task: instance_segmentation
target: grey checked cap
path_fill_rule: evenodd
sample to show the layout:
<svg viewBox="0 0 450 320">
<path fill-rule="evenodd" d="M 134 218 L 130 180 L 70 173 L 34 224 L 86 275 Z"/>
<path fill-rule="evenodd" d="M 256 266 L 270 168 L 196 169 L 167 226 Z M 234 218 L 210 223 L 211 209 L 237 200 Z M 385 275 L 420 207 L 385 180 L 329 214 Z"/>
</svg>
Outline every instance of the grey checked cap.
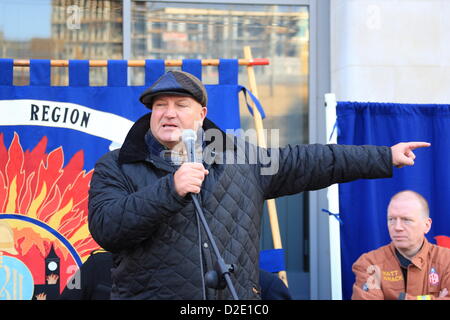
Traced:
<svg viewBox="0 0 450 320">
<path fill-rule="evenodd" d="M 139 99 L 140 101 L 150 109 L 152 108 L 154 98 L 158 95 L 165 94 L 183 96 L 190 96 L 198 102 L 205 108 L 207 104 L 207 92 L 205 87 L 201 81 L 198 78 L 191 74 L 183 71 L 169 71 L 163 75 L 150 87 L 143 92 Z"/>
</svg>

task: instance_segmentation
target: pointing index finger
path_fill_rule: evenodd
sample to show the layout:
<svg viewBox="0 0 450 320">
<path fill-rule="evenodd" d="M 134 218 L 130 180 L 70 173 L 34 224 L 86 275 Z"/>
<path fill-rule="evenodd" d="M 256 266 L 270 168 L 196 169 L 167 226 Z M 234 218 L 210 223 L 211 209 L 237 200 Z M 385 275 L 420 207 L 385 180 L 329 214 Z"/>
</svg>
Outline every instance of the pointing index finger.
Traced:
<svg viewBox="0 0 450 320">
<path fill-rule="evenodd" d="M 408 147 L 412 150 L 419 148 L 426 147 L 432 146 L 431 145 L 431 144 L 427 142 L 408 142 Z"/>
</svg>

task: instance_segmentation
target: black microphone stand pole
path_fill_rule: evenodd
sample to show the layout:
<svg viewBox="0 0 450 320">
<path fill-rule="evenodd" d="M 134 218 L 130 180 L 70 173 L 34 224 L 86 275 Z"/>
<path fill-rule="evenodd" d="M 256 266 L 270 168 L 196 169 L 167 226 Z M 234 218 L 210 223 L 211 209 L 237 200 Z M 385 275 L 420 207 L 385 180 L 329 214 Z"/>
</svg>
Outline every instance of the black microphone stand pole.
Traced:
<svg viewBox="0 0 450 320">
<path fill-rule="evenodd" d="M 212 271 L 208 271 L 206 274 L 206 281 L 209 287 L 220 289 L 224 289 L 225 287 L 222 280 L 223 278 L 225 280 L 225 284 L 228 288 L 234 300 L 239 300 L 234 286 L 231 280 L 230 273 L 234 271 L 234 266 L 226 264 L 223 259 L 219 251 L 210 229 L 208 224 L 204 216 L 203 211 L 199 203 L 197 195 L 191 193 L 191 195 L 196 211 L 205 230 L 214 252 L 217 258 L 216 270 Z"/>
</svg>

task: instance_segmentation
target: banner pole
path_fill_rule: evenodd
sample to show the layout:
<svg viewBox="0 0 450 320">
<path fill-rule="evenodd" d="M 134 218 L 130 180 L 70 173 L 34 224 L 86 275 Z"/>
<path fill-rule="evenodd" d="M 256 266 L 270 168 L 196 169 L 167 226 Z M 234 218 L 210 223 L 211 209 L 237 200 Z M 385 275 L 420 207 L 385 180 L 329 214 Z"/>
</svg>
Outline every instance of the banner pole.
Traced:
<svg viewBox="0 0 450 320">
<path fill-rule="evenodd" d="M 268 65 L 270 60 L 262 58 L 258 59 L 238 59 L 238 64 L 247 66 L 262 65 Z M 108 63 L 108 60 L 89 60 L 89 67 L 107 67 Z M 50 60 L 51 67 L 69 67 L 69 60 Z M 201 62 L 202 66 L 218 66 L 221 60 L 217 59 L 202 59 Z M 28 67 L 30 64 L 30 60 L 26 59 L 14 59 L 13 65 L 17 67 Z M 128 60 L 128 67 L 145 67 L 145 60 Z M 165 60 L 165 66 L 172 67 L 182 66 L 182 60 Z"/>
<path fill-rule="evenodd" d="M 277 211 L 276 206 L 275 199 L 268 199 L 267 202 L 268 211 L 271 228 L 274 249 L 282 249 L 282 243 L 280 233 Z M 254 120 L 255 128 L 257 132 L 258 143 L 260 147 L 267 148 L 267 143 L 264 135 L 262 118 L 257 108 L 253 108 L 253 116 Z M 249 86 L 250 90 L 257 99 L 258 97 L 258 93 L 255 76 L 252 63 L 247 66 Z M 244 58 L 249 61 L 252 61 L 253 59 L 250 46 L 244 46 Z M 288 287 L 287 275 L 285 269 L 278 272 L 279 277 Z"/>
</svg>

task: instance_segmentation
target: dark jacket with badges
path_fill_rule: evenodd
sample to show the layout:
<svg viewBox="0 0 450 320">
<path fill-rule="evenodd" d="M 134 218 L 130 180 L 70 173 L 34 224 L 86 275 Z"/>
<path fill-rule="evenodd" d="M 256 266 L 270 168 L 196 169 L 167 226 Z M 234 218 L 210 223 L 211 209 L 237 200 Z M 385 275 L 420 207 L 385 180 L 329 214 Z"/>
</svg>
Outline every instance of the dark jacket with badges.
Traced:
<svg viewBox="0 0 450 320">
<path fill-rule="evenodd" d="M 430 243 L 425 239 L 421 250 L 414 256 L 406 270 L 407 274 L 406 286 L 399 259 L 397 256 L 395 247 L 392 243 L 370 252 L 362 255 L 353 265 L 353 271 L 356 277 L 356 280 L 353 286 L 353 292 L 352 299 L 359 300 L 392 300 L 401 298 L 413 300 L 420 299 L 442 299 L 449 300 L 449 297 L 438 298 L 440 291 L 445 288 L 450 291 L 450 249 L 434 245 Z"/>
<path fill-rule="evenodd" d="M 112 299 L 202 299 L 202 286 L 199 250 L 202 252 L 205 272 L 214 269 L 216 259 L 202 227 L 200 245 L 194 206 L 189 196 L 181 197 L 175 192 L 173 175 L 176 169 L 160 157 L 149 152 L 144 137 L 149 129 L 150 113 L 135 122 L 121 149 L 109 152 L 97 162 L 89 190 L 89 228 L 94 239 L 104 248 L 113 253 Z M 226 263 L 236 265 L 231 277 L 240 299 L 260 299 L 258 282 L 260 226 L 264 200 L 326 187 L 334 183 L 345 182 L 361 178 L 379 178 L 392 176 L 392 157 L 390 147 L 326 145 L 309 145 L 289 146 L 279 149 L 260 149 L 245 143 L 245 150 L 239 150 L 240 146 L 236 139 L 223 135 L 223 139 L 228 152 L 215 152 L 206 145 L 204 153 L 211 160 L 204 166 L 210 171 L 203 183 L 199 199 L 208 223 Z M 279 164 L 277 173 L 269 175 L 261 175 L 261 169 L 272 164 L 254 163 L 248 159 L 258 151 Z M 207 299 L 230 299 L 229 291 L 207 289 Z M 205 118 L 203 130 L 218 128 Z M 223 161 L 227 157 L 245 157 L 245 165 L 242 161 Z"/>
</svg>

